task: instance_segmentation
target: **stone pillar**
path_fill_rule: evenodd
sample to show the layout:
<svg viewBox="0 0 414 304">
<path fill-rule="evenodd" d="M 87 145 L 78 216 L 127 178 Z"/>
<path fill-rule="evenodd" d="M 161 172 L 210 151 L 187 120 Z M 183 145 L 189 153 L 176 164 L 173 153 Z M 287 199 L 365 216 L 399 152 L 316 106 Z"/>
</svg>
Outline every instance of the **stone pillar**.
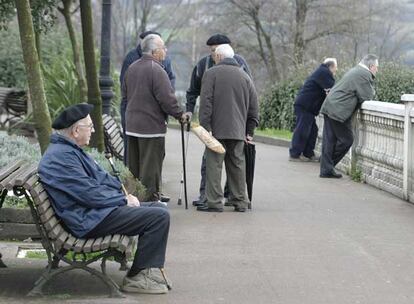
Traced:
<svg viewBox="0 0 414 304">
<path fill-rule="evenodd" d="M 401 96 L 401 101 L 405 104 L 404 127 L 404 147 L 403 154 L 404 158 L 403 163 L 403 198 L 406 200 L 410 200 L 410 193 L 412 189 L 413 157 L 412 146 L 414 142 L 413 139 L 413 135 L 412 120 L 414 115 L 412 115 L 412 111 L 414 107 L 414 94 L 405 94 Z"/>
<path fill-rule="evenodd" d="M 110 66 L 111 34 L 111 0 L 103 0 L 102 3 L 101 45 L 100 72 L 99 82 L 101 94 L 102 102 L 102 114 L 110 114 L 111 104 L 111 100 L 114 96 L 112 89 L 113 85 L 113 81 L 110 74 Z"/>
</svg>

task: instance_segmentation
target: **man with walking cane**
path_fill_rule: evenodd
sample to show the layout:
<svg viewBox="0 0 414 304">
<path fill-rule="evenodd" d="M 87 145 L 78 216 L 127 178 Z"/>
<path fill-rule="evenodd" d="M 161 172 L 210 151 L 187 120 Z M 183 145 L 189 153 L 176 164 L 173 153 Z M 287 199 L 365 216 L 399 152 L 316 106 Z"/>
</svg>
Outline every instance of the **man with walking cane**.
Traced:
<svg viewBox="0 0 414 304">
<path fill-rule="evenodd" d="M 82 149 L 88 145 L 91 135 L 95 130 L 89 114 L 93 106 L 88 104 L 78 104 L 67 108 L 56 118 L 52 125 L 56 132 L 51 136 L 50 145 L 40 161 L 38 170 L 41 181 L 49 195 L 53 206 L 56 213 L 73 235 L 79 238 L 96 238 L 108 235 L 117 234 L 132 236 L 139 236 L 138 247 L 131 267 L 123 281 L 122 290 L 129 292 L 157 294 L 167 293 L 170 285 L 163 273 L 158 273 L 157 268 L 163 270 L 170 222 L 168 210 L 160 205 L 153 207 L 140 206 L 139 200 L 131 194 L 125 195 L 122 190 L 122 185 L 118 179 L 112 176 L 102 168 Z"/>
<path fill-rule="evenodd" d="M 206 148 L 206 189 L 207 205 L 197 207 L 197 211 L 218 212 L 223 212 L 223 192 L 221 184 L 221 175 L 223 160 L 225 163 L 228 183 L 231 194 L 229 201 L 237 212 L 245 212 L 248 205 L 248 201 L 246 193 L 246 183 L 244 145 L 246 141 L 251 141 L 259 120 L 257 95 L 253 82 L 247 73 L 242 70 L 234 58 L 234 52 L 229 44 L 223 44 L 216 47 L 214 59 L 217 64 L 205 72 L 202 82 L 199 119 L 200 125 L 210 132 L 225 147 L 225 154 L 220 154 Z"/>
<path fill-rule="evenodd" d="M 143 56 L 129 67 L 126 73 L 122 89 L 122 95 L 127 100 L 126 117 L 126 134 L 128 138 L 128 146 L 127 161 L 128 167 L 135 177 L 139 179 L 146 188 L 148 193 L 146 201 L 156 201 L 160 199 L 160 182 L 165 149 L 166 122 L 168 114 L 182 121 L 186 121 L 188 117 L 180 107 L 177 100 L 167 74 L 160 64 L 165 59 L 167 50 L 161 37 L 152 33 L 144 38 L 141 44 Z"/>
</svg>

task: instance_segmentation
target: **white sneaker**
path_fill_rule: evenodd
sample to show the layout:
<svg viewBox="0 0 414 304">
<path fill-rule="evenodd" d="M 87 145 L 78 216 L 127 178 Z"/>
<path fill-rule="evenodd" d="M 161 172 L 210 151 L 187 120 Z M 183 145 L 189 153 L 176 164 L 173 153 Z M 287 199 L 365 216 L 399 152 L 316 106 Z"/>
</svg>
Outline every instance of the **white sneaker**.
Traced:
<svg viewBox="0 0 414 304">
<path fill-rule="evenodd" d="M 151 273 L 150 269 L 146 269 L 139 272 L 136 276 L 132 277 L 125 277 L 122 285 L 121 290 L 127 292 L 139 293 L 152 294 L 163 294 L 168 293 L 168 289 L 165 283 L 160 283 L 154 280 L 154 276 L 150 276 L 149 273 Z"/>
</svg>

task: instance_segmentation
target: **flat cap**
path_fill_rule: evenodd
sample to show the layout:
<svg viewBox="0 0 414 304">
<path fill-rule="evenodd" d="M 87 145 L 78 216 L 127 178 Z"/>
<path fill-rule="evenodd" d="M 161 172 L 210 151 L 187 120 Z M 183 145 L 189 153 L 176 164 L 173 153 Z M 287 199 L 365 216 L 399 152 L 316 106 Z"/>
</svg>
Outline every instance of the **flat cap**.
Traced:
<svg viewBox="0 0 414 304">
<path fill-rule="evenodd" d="M 155 31 L 153 31 L 149 30 L 149 31 L 142 32 L 139 36 L 140 39 L 144 39 L 147 36 L 151 34 L 153 34 L 157 35 L 161 37 L 161 34 Z"/>
<path fill-rule="evenodd" d="M 58 130 L 67 128 L 74 124 L 76 122 L 86 117 L 92 111 L 93 107 L 93 105 L 85 103 L 81 103 L 79 104 L 73 105 L 63 110 L 53 122 L 52 124 L 52 128 Z"/>
<path fill-rule="evenodd" d="M 230 39 L 226 36 L 222 34 L 214 34 L 216 35 L 212 35 L 207 41 L 206 44 L 210 46 L 213 45 L 230 44 L 232 44 L 231 43 Z"/>
</svg>

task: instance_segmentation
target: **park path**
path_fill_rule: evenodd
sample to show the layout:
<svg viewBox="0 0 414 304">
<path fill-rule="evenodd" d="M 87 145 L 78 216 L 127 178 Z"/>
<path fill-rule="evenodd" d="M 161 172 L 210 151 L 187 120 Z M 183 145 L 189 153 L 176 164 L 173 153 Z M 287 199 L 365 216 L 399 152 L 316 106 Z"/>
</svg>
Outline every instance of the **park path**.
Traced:
<svg viewBox="0 0 414 304">
<path fill-rule="evenodd" d="M 345 304 L 352 303 L 393 304 L 414 303 L 414 257 L 412 248 L 414 243 L 414 206 L 387 193 L 367 185 L 353 182 L 348 177 L 338 180 L 320 179 L 318 163 L 288 163 L 288 148 L 257 144 L 257 153 L 253 211 L 242 214 L 234 212 L 228 206 L 222 214 L 197 212 L 191 205 L 187 211 L 175 203 L 179 193 L 181 170 L 181 144 L 179 131 L 170 129 L 166 139 L 167 151 L 164 168 L 164 192 L 173 197 L 170 207 L 172 220 L 167 255 L 166 269 L 174 285 L 170 294 L 158 296 L 129 295 L 124 299 L 116 300 L 104 298 L 106 294 L 102 285 L 92 277 L 82 272 L 62 275 L 49 289 L 48 302 L 73 303 L 143 303 L 150 304 L 169 303 L 184 304 L 225 303 L 268 304 L 272 303 L 291 304 Z M 0 270 L 0 302 L 14 303 L 25 302 L 20 298 L 30 287 L 45 262 L 32 260 L 6 259 L 9 266 L 8 271 Z M 199 169 L 203 147 L 191 133 L 188 154 L 188 185 L 190 202 L 196 196 L 199 183 Z M 116 281 L 121 282 L 122 275 L 112 264 L 111 272 Z M 0 251 L 4 251 L 5 244 L 0 242 Z"/>
</svg>

